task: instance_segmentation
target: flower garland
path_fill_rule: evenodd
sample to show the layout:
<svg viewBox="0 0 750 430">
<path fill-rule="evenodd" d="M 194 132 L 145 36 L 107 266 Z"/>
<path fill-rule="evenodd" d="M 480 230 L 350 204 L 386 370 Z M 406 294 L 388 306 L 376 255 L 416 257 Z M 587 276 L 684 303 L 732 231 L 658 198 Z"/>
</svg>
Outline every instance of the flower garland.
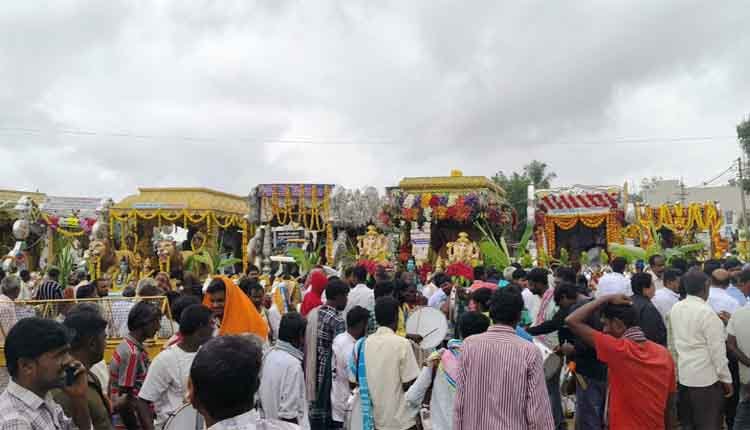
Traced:
<svg viewBox="0 0 750 430">
<path fill-rule="evenodd" d="M 635 208 L 635 223 L 649 229 L 652 227 L 656 229 L 665 228 L 675 231 L 680 231 L 694 229 L 702 231 L 711 231 L 720 229 L 723 223 L 723 220 L 718 209 L 714 203 L 708 203 L 704 204 L 696 203 L 692 203 L 687 208 L 680 204 L 672 205 L 666 204 L 653 208 L 649 206 L 643 206 L 637 205 Z"/>
<path fill-rule="evenodd" d="M 622 236 L 620 223 L 616 211 L 611 211 L 605 214 L 599 214 L 587 215 L 583 214 L 573 215 L 544 215 L 544 232 L 549 252 L 553 253 L 556 248 L 556 228 L 563 230 L 569 230 L 575 227 L 579 222 L 587 228 L 598 228 L 605 223 L 607 243 L 618 243 L 622 242 Z"/>
<path fill-rule="evenodd" d="M 474 279 L 472 266 L 462 262 L 457 262 L 453 263 L 446 268 L 446 275 L 450 276 L 454 283 L 460 286 L 464 287 L 469 286 Z"/>
<path fill-rule="evenodd" d="M 61 226 L 61 220 L 59 217 L 42 213 L 41 217 L 44 223 L 53 231 L 65 237 L 80 237 L 91 232 L 93 226 L 96 222 L 96 219 L 88 218 L 83 218 L 69 217 L 62 220 L 66 226 L 81 228 L 79 231 L 70 230 L 66 229 Z"/>
<path fill-rule="evenodd" d="M 473 221 L 479 218 L 485 218 L 494 224 L 513 224 L 515 217 L 510 210 L 503 210 L 499 202 L 494 201 L 485 193 L 479 192 L 457 193 L 434 193 L 426 192 L 419 194 L 396 194 L 396 208 L 390 208 L 394 213 L 388 215 L 389 208 L 384 209 L 385 215 L 379 218 L 389 221 L 393 218 L 399 218 L 406 221 L 417 221 L 422 218 L 428 222 L 433 220 L 442 221 L 450 220 L 462 223 Z"/>
</svg>

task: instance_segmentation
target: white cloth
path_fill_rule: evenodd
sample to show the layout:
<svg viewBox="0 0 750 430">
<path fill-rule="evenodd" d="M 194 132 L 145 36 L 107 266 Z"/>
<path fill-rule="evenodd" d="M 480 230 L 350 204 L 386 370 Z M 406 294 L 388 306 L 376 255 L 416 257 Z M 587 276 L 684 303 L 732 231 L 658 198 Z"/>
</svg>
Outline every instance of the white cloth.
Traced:
<svg viewBox="0 0 750 430">
<path fill-rule="evenodd" d="M 370 396 L 373 406 L 373 418 L 376 430 L 401 430 L 413 427 L 416 423 L 414 411 L 410 410 L 407 406 L 403 389 L 403 384 L 416 380 L 420 373 L 410 341 L 397 335 L 389 327 L 379 327 L 377 331 L 365 340 L 365 366 Z M 354 374 L 350 370 L 349 377 L 351 382 L 356 382 Z"/>
<path fill-rule="evenodd" d="M 714 310 L 700 297 L 690 296 L 674 305 L 669 313 L 669 330 L 671 330 L 679 374 L 679 383 L 688 387 L 707 387 L 719 381 L 731 383 L 732 379 L 729 371 L 726 353 L 724 326 Z"/>
<path fill-rule="evenodd" d="M 734 336 L 736 339 L 738 347 L 745 355 L 750 355 L 750 307 L 745 306 L 737 310 L 732 316 L 726 328 L 728 334 Z M 750 368 L 739 362 L 740 381 L 742 385 L 750 383 Z"/>
<path fill-rule="evenodd" d="M 264 357 L 258 394 L 263 412 L 265 417 L 277 420 L 296 419 L 302 429 L 309 429 L 308 408 L 305 391 L 305 381 L 301 361 L 287 352 L 280 349 L 272 348 Z"/>
<path fill-rule="evenodd" d="M 524 307 L 526 308 L 530 315 L 537 315 L 539 305 L 541 300 L 539 296 L 535 295 L 530 289 L 524 288 L 522 292 L 522 296 L 524 303 Z"/>
<path fill-rule="evenodd" d="M 434 381 L 430 403 L 430 417 L 433 430 L 449 430 L 453 428 L 453 414 L 455 398 L 455 390 L 449 384 L 443 371 L 438 368 Z M 433 370 L 431 366 L 422 367 L 421 373 L 417 380 L 409 389 L 406 394 L 406 399 L 410 407 L 418 410 L 421 406 L 432 379 Z"/>
<path fill-rule="evenodd" d="M 293 430 L 301 428 L 292 423 L 269 419 L 262 419 L 256 410 L 251 410 L 240 415 L 220 421 L 207 429 L 210 430 Z"/>
<path fill-rule="evenodd" d="M 6 336 L 17 321 L 17 317 L 14 303 L 9 297 L 3 294 L 0 294 L 0 329 L 0 341 L 4 342 Z"/>
<path fill-rule="evenodd" d="M 268 311 L 268 323 L 272 331 L 273 335 L 273 339 L 278 339 L 278 333 L 282 316 L 280 312 L 275 303 L 274 303 Z"/>
<path fill-rule="evenodd" d="M 374 291 L 365 285 L 363 284 L 358 284 L 350 291 L 347 300 L 347 304 L 343 316 L 345 320 L 348 313 L 353 307 L 358 306 L 365 308 L 372 313 L 374 310 L 375 302 L 374 295 Z"/>
<path fill-rule="evenodd" d="M 106 390 L 109 385 L 109 380 L 110 376 L 108 366 L 104 359 L 90 368 L 90 372 L 99 380 L 101 386 Z"/>
<path fill-rule="evenodd" d="M 348 365 L 350 357 L 351 358 L 356 341 L 347 331 L 336 336 L 333 342 L 332 348 L 333 352 L 333 380 L 331 393 L 332 416 L 334 421 L 341 422 L 345 422 L 346 408 L 346 404 L 351 393 L 348 376 L 349 372 Z"/>
<path fill-rule="evenodd" d="M 658 276 L 649 270 L 646 271 L 652 278 L 655 288 L 656 292 L 664 288 L 664 284 L 662 279 L 658 278 Z"/>
<path fill-rule="evenodd" d="M 673 291 L 668 288 L 663 288 L 656 291 L 655 295 L 651 300 L 654 305 L 659 312 L 666 324 L 666 317 L 668 313 L 674 305 L 678 302 L 680 298 L 679 294 Z"/>
<path fill-rule="evenodd" d="M 598 298 L 605 295 L 616 294 L 624 294 L 628 296 L 633 296 L 630 280 L 623 274 L 615 272 L 610 272 L 602 276 L 597 284 L 596 297 Z"/>
<path fill-rule="evenodd" d="M 153 403 L 156 414 L 156 428 L 162 426 L 169 417 L 170 413 L 174 412 L 182 406 L 187 393 L 187 383 L 191 366 L 196 353 L 188 353 L 181 349 L 177 344 L 158 354 L 149 367 L 143 386 L 139 392 L 139 397 Z"/>
<path fill-rule="evenodd" d="M 723 312 L 727 312 L 732 315 L 740 307 L 736 300 L 727 293 L 725 289 L 711 286 L 709 294 L 708 303 L 715 313 Z"/>
<path fill-rule="evenodd" d="M 428 306 L 434 308 L 439 309 L 446 300 L 448 300 L 448 296 L 446 294 L 442 289 L 438 289 L 429 299 Z"/>
<path fill-rule="evenodd" d="M 431 282 L 430 283 L 424 286 L 421 291 L 422 295 L 429 300 L 434 293 L 438 290 L 438 287 L 436 286 Z"/>
</svg>

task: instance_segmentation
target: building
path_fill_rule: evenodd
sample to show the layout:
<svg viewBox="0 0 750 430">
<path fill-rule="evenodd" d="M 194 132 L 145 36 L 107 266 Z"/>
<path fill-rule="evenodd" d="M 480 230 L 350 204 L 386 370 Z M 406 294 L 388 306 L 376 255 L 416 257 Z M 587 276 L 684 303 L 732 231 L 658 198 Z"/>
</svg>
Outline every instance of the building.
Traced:
<svg viewBox="0 0 750 430">
<path fill-rule="evenodd" d="M 725 226 L 733 230 L 738 223 L 742 208 L 740 187 L 736 185 L 729 185 L 701 187 L 687 187 L 679 180 L 656 180 L 642 184 L 640 195 L 645 205 L 656 206 L 667 203 L 690 203 L 711 201 L 717 202 L 723 213 Z M 747 208 L 750 208 L 750 203 L 745 195 Z"/>
</svg>

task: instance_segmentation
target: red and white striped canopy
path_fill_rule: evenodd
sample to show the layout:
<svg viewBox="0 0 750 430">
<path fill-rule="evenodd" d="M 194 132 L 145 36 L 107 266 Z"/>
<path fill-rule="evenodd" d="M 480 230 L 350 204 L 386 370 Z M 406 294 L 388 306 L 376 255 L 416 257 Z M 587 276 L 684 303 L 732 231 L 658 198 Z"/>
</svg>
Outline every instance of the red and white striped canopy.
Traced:
<svg viewBox="0 0 750 430">
<path fill-rule="evenodd" d="M 540 191 L 537 195 L 537 206 L 540 210 L 549 214 L 562 213 L 584 213 L 607 212 L 613 209 L 617 209 L 620 203 L 621 195 L 620 191 L 590 191 L 582 190 L 580 191 L 568 191 L 562 192 Z"/>
</svg>

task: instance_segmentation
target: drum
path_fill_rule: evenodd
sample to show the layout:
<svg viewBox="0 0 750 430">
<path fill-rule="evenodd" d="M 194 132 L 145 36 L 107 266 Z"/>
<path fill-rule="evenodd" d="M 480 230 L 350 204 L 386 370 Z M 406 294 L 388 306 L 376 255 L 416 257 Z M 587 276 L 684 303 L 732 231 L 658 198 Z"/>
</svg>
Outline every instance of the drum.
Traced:
<svg viewBox="0 0 750 430">
<path fill-rule="evenodd" d="M 169 417 L 162 428 L 162 430 L 204 430 L 205 428 L 203 417 L 189 404 L 185 404 L 173 413 Z"/>
<path fill-rule="evenodd" d="M 412 313 L 406 321 L 406 332 L 409 334 L 416 334 L 424 338 L 420 344 L 421 349 L 429 350 L 438 347 L 444 340 L 448 332 L 448 323 L 444 314 L 439 310 L 429 307 L 421 307 Z"/>
<path fill-rule="evenodd" d="M 562 362 L 561 357 L 556 354 L 549 348 L 543 343 L 535 339 L 533 342 L 535 346 L 539 349 L 542 355 L 543 361 L 543 366 L 545 375 L 545 379 L 549 379 L 555 375 L 555 374 L 561 367 Z"/>
</svg>

